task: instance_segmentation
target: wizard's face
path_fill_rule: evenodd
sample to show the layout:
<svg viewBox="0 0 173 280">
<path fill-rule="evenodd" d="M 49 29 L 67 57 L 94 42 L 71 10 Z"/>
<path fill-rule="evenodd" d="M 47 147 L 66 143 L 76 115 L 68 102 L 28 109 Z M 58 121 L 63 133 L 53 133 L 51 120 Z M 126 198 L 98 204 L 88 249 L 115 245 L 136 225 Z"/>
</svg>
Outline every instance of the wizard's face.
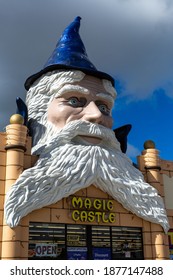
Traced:
<svg viewBox="0 0 173 280">
<path fill-rule="evenodd" d="M 86 75 L 83 80 L 73 84 L 65 84 L 60 90 L 58 97 L 54 98 L 52 102 L 48 106 L 47 118 L 48 122 L 51 122 L 56 128 L 58 132 L 67 124 L 72 121 L 79 120 L 86 121 L 94 123 L 99 124 L 108 128 L 112 128 L 112 122 L 113 122 L 111 114 L 112 109 L 114 100 L 109 90 L 107 90 L 103 83 L 103 81 L 95 77 L 89 76 Z M 94 137 L 82 136 L 83 140 L 87 141 L 94 144 L 99 143 L 100 139 Z"/>
</svg>

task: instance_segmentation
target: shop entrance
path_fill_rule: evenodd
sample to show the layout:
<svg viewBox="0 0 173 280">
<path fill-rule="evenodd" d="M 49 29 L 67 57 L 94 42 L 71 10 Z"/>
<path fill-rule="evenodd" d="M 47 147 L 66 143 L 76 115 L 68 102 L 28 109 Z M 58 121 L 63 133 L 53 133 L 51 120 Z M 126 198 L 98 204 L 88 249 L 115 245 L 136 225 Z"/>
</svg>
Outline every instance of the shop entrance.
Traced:
<svg viewBox="0 0 173 280">
<path fill-rule="evenodd" d="M 89 259 L 94 260 L 129 259 L 131 260 L 136 259 L 143 259 L 142 233 L 141 228 L 123 227 L 116 227 L 93 225 L 50 224 L 34 223 L 30 223 L 29 240 L 29 248 L 28 259 L 57 259 L 80 260 L 84 260 Z"/>
<path fill-rule="evenodd" d="M 110 231 L 110 227 L 100 226 L 94 226 L 84 225 L 86 226 L 80 225 L 67 225 L 67 259 L 105 259 L 110 260 L 111 258 L 111 244 Z"/>
</svg>

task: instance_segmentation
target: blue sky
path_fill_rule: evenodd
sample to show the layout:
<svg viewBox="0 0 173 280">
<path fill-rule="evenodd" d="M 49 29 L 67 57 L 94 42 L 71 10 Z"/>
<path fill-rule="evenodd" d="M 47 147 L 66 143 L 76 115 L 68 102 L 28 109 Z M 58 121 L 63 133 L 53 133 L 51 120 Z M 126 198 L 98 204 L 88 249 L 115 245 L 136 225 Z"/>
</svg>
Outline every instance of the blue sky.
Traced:
<svg viewBox="0 0 173 280">
<path fill-rule="evenodd" d="M 128 123 L 132 124 L 132 129 L 128 138 L 128 154 L 134 162 L 136 157 L 143 149 L 143 143 L 150 138 L 156 143 L 156 147 L 160 152 L 161 159 L 173 160 L 173 150 L 172 146 L 173 134 L 172 116 L 173 100 L 173 38 L 172 34 L 173 26 L 173 0 L 89 0 L 85 1 L 77 0 L 12 0 L 0 0 L 0 32 L 1 36 L 0 49 L 0 131 L 4 131 L 5 127 L 9 122 L 9 118 L 16 111 L 15 98 L 18 96 L 25 100 L 26 91 L 23 86 L 27 77 L 41 70 L 54 48 L 64 28 L 77 16 L 82 16 L 80 34 L 86 48 L 89 58 L 98 69 L 109 74 L 116 79 L 116 89 L 118 94 L 113 113 L 115 128 Z"/>
<path fill-rule="evenodd" d="M 171 124 L 173 109 L 173 99 L 165 95 L 164 91 L 161 89 L 155 91 L 151 96 L 146 99 L 129 102 L 128 103 L 127 99 L 119 96 L 115 105 L 113 113 L 114 119 L 114 127 L 115 127 L 130 123 L 132 127 L 128 137 L 129 148 L 128 149 L 128 155 L 135 161 L 136 154 L 140 154 L 143 149 L 143 145 L 146 140 L 152 140 L 155 142 L 156 146 L 160 153 L 161 158 L 169 160 L 173 160 L 173 156 L 172 141 L 173 137 L 172 128 L 172 122 Z"/>
</svg>

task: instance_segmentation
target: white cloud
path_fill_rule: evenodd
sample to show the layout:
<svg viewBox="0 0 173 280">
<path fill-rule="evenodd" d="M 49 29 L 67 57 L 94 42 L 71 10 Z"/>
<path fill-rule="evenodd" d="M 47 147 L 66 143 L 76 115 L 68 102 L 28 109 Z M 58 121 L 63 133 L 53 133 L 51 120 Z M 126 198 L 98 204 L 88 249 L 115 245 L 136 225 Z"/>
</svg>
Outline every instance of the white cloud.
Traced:
<svg viewBox="0 0 173 280">
<path fill-rule="evenodd" d="M 127 156 L 133 159 L 134 159 L 141 154 L 141 151 L 137 148 L 131 144 L 128 143 L 127 146 L 127 153 L 126 151 Z"/>
<path fill-rule="evenodd" d="M 173 47 L 172 49 L 173 41 L 172 33 L 173 27 L 173 1 L 154 0 L 150 1 L 143 0 L 139 1 L 133 0 L 128 1 L 116 1 L 117 14 L 115 32 L 114 32 L 112 26 L 112 32 L 116 37 L 114 45 L 115 51 L 115 55 L 111 57 L 112 63 L 112 71 L 117 73 L 119 78 L 123 80 L 125 88 L 123 94 L 128 95 L 134 98 L 145 98 L 151 94 L 155 89 L 163 87 L 170 97 L 173 97 L 172 91 L 169 85 L 173 83 L 173 78 L 172 74 L 173 70 Z"/>
</svg>

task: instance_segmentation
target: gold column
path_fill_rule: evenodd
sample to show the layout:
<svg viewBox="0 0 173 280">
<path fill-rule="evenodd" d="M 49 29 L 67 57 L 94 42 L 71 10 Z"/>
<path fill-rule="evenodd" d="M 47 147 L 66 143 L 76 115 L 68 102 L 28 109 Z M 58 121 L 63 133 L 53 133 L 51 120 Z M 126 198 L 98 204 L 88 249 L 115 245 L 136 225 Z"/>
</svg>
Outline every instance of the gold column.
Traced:
<svg viewBox="0 0 173 280">
<path fill-rule="evenodd" d="M 10 120 L 10 124 L 6 128 L 6 170 L 5 191 L 5 195 L 6 195 L 11 186 L 16 180 L 23 171 L 24 165 L 24 153 L 26 149 L 27 131 L 27 127 L 23 125 L 23 117 L 17 114 L 12 116 Z M 1 259 L 27 259 L 28 253 L 28 227 L 27 218 L 24 218 L 20 224 L 20 225 L 13 229 L 6 225 L 5 218 L 3 222 L 2 245 Z"/>
<path fill-rule="evenodd" d="M 3 211 L 4 205 L 4 197 L 5 181 L 5 177 L 6 169 L 5 171 L 6 165 L 6 152 L 4 148 L 5 146 L 6 141 L 5 138 L 6 134 L 3 132 L 4 133 L 0 133 L 0 259 L 1 257 L 2 239 L 2 231 L 3 221 L 3 217 L 4 209 Z"/>
<path fill-rule="evenodd" d="M 159 153 L 157 149 L 155 148 L 155 144 L 153 141 L 149 140 L 144 143 L 144 151 L 142 151 L 142 155 L 138 159 L 139 167 L 144 174 L 146 181 L 147 182 L 158 190 L 159 195 L 164 199 L 164 193 L 163 182 L 162 177 L 160 173 L 161 167 Z M 164 233 L 163 229 L 160 225 L 152 223 L 151 224 L 151 230 L 150 228 L 152 253 L 153 259 L 161 260 L 168 259 L 169 259 L 169 255 L 168 236 Z"/>
</svg>

